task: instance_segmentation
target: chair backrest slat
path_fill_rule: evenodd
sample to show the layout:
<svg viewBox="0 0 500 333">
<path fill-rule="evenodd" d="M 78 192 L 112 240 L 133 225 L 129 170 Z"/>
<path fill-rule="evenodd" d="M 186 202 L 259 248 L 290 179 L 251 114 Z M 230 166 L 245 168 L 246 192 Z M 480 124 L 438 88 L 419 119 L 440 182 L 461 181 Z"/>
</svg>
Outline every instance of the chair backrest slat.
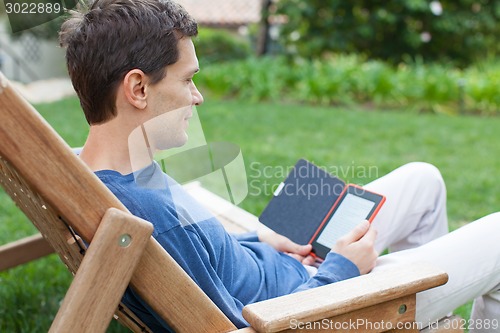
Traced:
<svg viewBox="0 0 500 333">
<path fill-rule="evenodd" d="M 82 258 L 78 240 L 73 236 L 72 229 L 87 242 L 91 241 L 106 210 L 112 207 L 127 211 L 121 203 L 72 151 L 64 141 L 36 111 L 36 110 L 15 91 L 0 71 L 0 183 L 17 204 L 51 244 L 72 272 L 76 271 Z M 152 237 L 131 281 L 131 285 L 151 307 L 178 332 L 208 332 L 233 330 L 234 326 L 227 318 L 156 241 Z"/>
</svg>

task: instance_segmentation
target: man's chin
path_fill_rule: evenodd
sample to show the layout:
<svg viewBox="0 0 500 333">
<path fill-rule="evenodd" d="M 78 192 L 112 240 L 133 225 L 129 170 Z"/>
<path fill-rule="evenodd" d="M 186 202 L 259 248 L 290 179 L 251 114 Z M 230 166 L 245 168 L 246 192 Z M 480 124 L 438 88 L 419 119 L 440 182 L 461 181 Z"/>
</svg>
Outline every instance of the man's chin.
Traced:
<svg viewBox="0 0 500 333">
<path fill-rule="evenodd" d="M 176 148 L 179 148 L 185 145 L 188 141 L 188 137 L 187 133 L 184 133 L 184 134 L 175 140 L 172 140 L 167 144 L 163 147 L 160 148 L 160 150 L 164 150 Z"/>
<path fill-rule="evenodd" d="M 184 133 L 184 137 L 181 139 L 179 141 L 178 145 L 175 147 L 177 148 L 181 147 L 187 144 L 188 140 L 188 138 L 189 138 L 187 133 Z"/>
</svg>

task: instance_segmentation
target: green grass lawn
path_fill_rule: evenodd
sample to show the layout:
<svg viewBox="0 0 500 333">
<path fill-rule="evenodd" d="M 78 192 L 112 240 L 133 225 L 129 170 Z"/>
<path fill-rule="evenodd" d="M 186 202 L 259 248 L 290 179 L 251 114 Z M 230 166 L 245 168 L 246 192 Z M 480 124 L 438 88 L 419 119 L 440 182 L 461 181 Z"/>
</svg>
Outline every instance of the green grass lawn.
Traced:
<svg viewBox="0 0 500 333">
<path fill-rule="evenodd" d="M 419 115 L 403 110 L 396 112 L 371 111 L 342 108 L 312 107 L 303 105 L 255 104 L 244 101 L 211 101 L 199 107 L 198 111 L 208 141 L 227 141 L 240 145 L 245 162 L 249 185 L 249 194 L 240 206 L 259 215 L 270 197 L 272 188 L 284 177 L 282 170 L 291 167 L 301 156 L 331 170 L 340 170 L 339 176 L 350 182 L 364 184 L 407 162 L 416 161 L 431 162 L 440 168 L 447 183 L 450 225 L 452 229 L 497 210 L 500 194 L 495 180 L 499 177 L 500 155 L 500 144 L 496 142 L 500 128 L 500 118 L 454 117 L 425 114 Z M 0 273 L 0 332 L 46 332 L 70 281 L 70 275 L 56 257 L 52 256 Z M 79 146 L 84 143 L 87 127 L 76 99 L 68 99 L 60 102 L 36 106 L 42 114 L 71 146 Z M 0 190 L 0 245 L 35 232 L 30 223 L 13 205 L 4 192 Z M 457 310 L 463 317 L 468 318 L 470 304 Z M 109 331 L 122 333 L 123 329 L 114 323 Z M 369 174 L 359 171 L 371 170 Z"/>
</svg>

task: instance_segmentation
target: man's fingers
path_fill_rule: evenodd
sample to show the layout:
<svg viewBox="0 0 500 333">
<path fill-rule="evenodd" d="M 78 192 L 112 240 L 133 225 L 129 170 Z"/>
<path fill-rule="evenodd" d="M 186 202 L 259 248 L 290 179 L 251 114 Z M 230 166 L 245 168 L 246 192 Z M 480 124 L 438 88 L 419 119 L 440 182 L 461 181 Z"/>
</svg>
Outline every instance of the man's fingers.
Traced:
<svg viewBox="0 0 500 333">
<path fill-rule="evenodd" d="M 359 224 L 350 232 L 341 238 L 343 239 L 341 240 L 348 244 L 355 242 L 361 239 L 367 232 L 369 230 L 370 224 L 367 220 L 365 220 Z"/>
<path fill-rule="evenodd" d="M 277 246 L 275 246 L 276 249 L 282 252 L 293 254 L 296 254 L 304 257 L 308 255 L 311 251 L 312 250 L 312 246 L 311 244 L 303 245 L 298 244 L 292 241 L 288 238 L 284 236 L 279 234 L 275 234 L 275 238 L 277 242 Z"/>
<path fill-rule="evenodd" d="M 298 245 L 297 252 L 295 253 L 305 256 L 309 255 L 312 249 L 312 245 L 310 244 L 306 244 L 308 245 Z"/>
<path fill-rule="evenodd" d="M 376 229 L 372 228 L 369 228 L 369 229 L 362 238 L 363 238 L 363 240 L 369 241 L 372 245 L 375 241 L 377 236 L 377 232 Z"/>
<path fill-rule="evenodd" d="M 286 249 L 282 252 L 286 252 L 296 254 L 304 257 L 308 255 L 311 251 L 312 249 L 312 245 L 310 244 L 304 245 L 300 245 L 289 240 L 287 243 Z"/>
</svg>

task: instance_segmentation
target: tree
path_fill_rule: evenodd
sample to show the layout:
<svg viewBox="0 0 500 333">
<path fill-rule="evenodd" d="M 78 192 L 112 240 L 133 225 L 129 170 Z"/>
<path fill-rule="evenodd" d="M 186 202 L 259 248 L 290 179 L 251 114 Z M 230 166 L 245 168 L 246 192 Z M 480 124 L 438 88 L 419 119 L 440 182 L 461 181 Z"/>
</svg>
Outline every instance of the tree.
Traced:
<svg viewBox="0 0 500 333">
<path fill-rule="evenodd" d="M 280 0 L 277 13 L 287 18 L 287 22 L 282 26 L 281 41 L 290 52 L 307 57 L 317 57 L 329 52 L 361 52 L 372 58 L 379 58 L 397 63 L 409 57 L 421 56 L 425 60 L 449 60 L 464 65 L 488 55 L 497 56 L 500 52 L 500 47 L 497 38 L 500 34 L 500 2 L 493 0 L 389 0 L 385 1 L 375 0 L 355 0 L 351 1 L 331 0 Z"/>
</svg>

